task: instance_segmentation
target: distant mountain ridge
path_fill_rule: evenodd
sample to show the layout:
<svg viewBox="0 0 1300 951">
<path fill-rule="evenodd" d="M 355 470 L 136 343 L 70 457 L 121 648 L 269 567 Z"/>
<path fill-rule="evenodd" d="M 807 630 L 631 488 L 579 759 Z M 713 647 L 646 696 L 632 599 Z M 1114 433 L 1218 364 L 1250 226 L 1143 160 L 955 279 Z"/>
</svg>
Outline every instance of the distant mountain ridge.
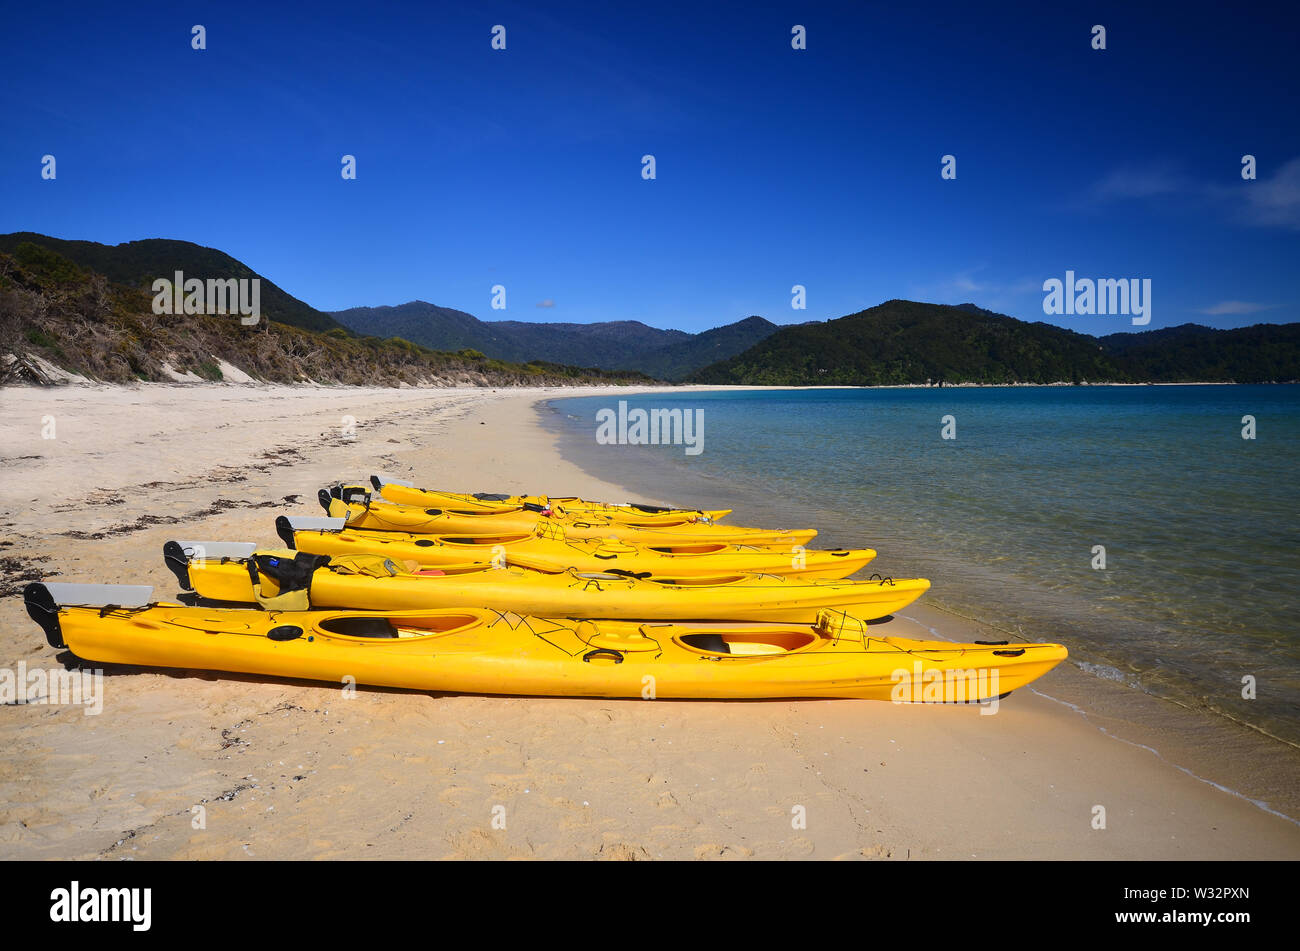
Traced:
<svg viewBox="0 0 1300 951">
<path fill-rule="evenodd" d="M 1300 380 L 1300 323 L 1258 325 L 1224 331 L 1192 324 L 1146 332 L 1113 334 L 1098 338 L 1042 322 L 1027 322 L 968 304 L 952 306 L 893 299 L 865 311 L 828 321 L 781 328 L 751 348 L 691 374 L 688 381 L 707 384 L 792 385 L 891 385 L 936 383 L 1229 382 L 1286 382 Z"/>
<path fill-rule="evenodd" d="M 352 308 L 332 315 L 312 308 L 226 253 L 186 241 L 151 239 L 111 245 L 20 232 L 0 236 L 0 334 L 9 356 L 27 353 L 99 379 L 159 379 L 167 366 L 218 377 L 216 359 L 225 360 L 263 380 L 326 379 L 342 382 L 468 379 L 510 381 L 537 379 L 661 380 L 750 385 L 873 385 L 941 383 L 1259 382 L 1300 381 L 1300 323 L 1267 324 L 1224 330 L 1193 324 L 1095 337 L 1043 322 L 1027 322 L 968 303 L 954 306 L 895 300 L 840 318 L 781 327 L 756 315 L 697 334 L 654 328 L 635 320 L 587 324 L 481 320 L 466 312 L 417 301 L 393 307 Z M 232 333 L 229 319 L 158 320 L 149 307 L 149 284 L 178 270 L 196 278 L 259 278 L 262 284 L 263 337 Z"/>
<path fill-rule="evenodd" d="M 697 334 L 654 328 L 638 321 L 612 321 L 587 324 L 514 321 L 482 321 L 467 313 L 419 300 L 400 305 L 381 307 L 360 307 L 332 312 L 331 316 L 356 332 L 384 337 L 395 336 L 439 350 L 475 349 L 493 358 L 513 361 L 542 360 L 563 363 L 574 361 L 608 370 L 640 371 L 665 380 L 680 380 L 692 372 L 751 347 L 778 329 L 777 325 L 756 316 Z"/>
</svg>

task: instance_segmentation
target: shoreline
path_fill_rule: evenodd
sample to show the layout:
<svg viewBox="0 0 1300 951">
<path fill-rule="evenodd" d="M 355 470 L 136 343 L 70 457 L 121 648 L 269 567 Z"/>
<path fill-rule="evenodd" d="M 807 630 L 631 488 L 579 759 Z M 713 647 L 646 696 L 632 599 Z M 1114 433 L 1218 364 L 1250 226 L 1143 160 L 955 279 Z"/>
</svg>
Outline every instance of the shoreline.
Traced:
<svg viewBox="0 0 1300 951">
<path fill-rule="evenodd" d="M 851 390 L 943 389 L 1084 388 L 1114 387 L 1118 388 L 1220 386 L 1300 386 L 1299 380 L 1267 381 L 1244 384 L 1233 381 L 1119 382 L 1056 381 L 1048 383 L 1004 383 L 884 384 L 784 385 L 675 383 L 667 381 L 618 385 L 573 383 L 543 386 L 406 384 L 381 386 L 321 382 L 306 380 L 290 384 L 263 381 L 251 377 L 221 359 L 217 361 L 223 371 L 230 370 L 229 377 L 218 381 L 204 380 L 192 374 L 182 375 L 167 367 L 173 378 L 167 381 L 136 381 L 128 383 L 113 383 L 94 380 L 59 368 L 38 357 L 28 357 L 41 363 L 41 368 L 62 375 L 52 384 L 0 383 L 0 392 L 67 388 L 125 390 L 148 388 L 193 388 L 312 389 L 333 392 L 359 391 L 375 389 L 396 392 L 454 391 L 479 389 L 488 391 L 523 392 L 537 390 L 580 391 L 647 394 L 660 392 Z"/>
<path fill-rule="evenodd" d="M 977 564 L 951 550 L 934 558 L 928 565 L 909 564 L 909 551 L 914 553 L 919 540 L 914 537 L 902 544 L 871 534 L 845 534 L 836 512 L 809 511 L 807 505 L 786 511 L 786 500 L 767 493 L 751 479 L 728 483 L 724 470 L 672 457 L 674 465 L 661 465 L 651 449 L 642 448 L 634 465 L 619 457 L 617 447 L 585 448 L 576 416 L 565 409 L 566 400 L 583 399 L 581 394 L 566 394 L 539 403 L 547 410 L 538 417 L 562 435 L 565 454 L 608 480 L 644 488 L 667 482 L 680 492 L 682 485 L 690 485 L 689 505 L 701 508 L 733 502 L 738 494 L 755 503 L 756 512 L 731 517 L 738 524 L 774 524 L 789 515 L 798 525 L 817 524 L 824 534 L 813 544 L 817 547 L 882 547 L 881 556 L 872 566 L 886 574 L 937 577 L 947 568 L 970 571 Z M 1277 721 L 1247 716 L 1208 702 L 1195 692 L 1197 681 L 1171 682 L 1144 675 L 1152 671 L 1141 663 L 1151 657 L 1125 652 L 1120 644 L 1092 644 L 1090 649 L 1072 649 L 1071 663 L 1100 679 L 1118 681 L 1154 700 L 1253 734 L 1293 753 L 1300 751 L 1296 737 L 1273 731 Z M 984 589 L 966 590 L 951 600 L 941 585 L 928 591 L 921 604 L 1014 638 L 1022 637 L 1014 618 L 1008 619 L 1007 612 L 982 614 L 980 606 L 987 606 Z M 1050 631 L 1055 620 L 1061 632 L 1038 639 L 1060 640 L 1073 632 L 1077 639 L 1084 632 L 1075 628 L 1081 623 L 1067 613 L 1023 617 L 1025 624 L 1047 625 Z M 1073 605 L 1076 612 L 1089 606 L 1086 600 Z M 1292 815 L 1300 816 L 1300 802 L 1294 803 Z M 671 391 L 656 391 L 667 398 L 675 396 Z M 888 570 L 881 566 L 898 556 Z M 1192 689 L 1180 691 L 1176 688 L 1190 683 Z"/>
<path fill-rule="evenodd" d="M 1295 778 L 1244 741 L 1202 779 L 1185 774 L 1173 731 L 1132 716 L 1133 691 L 1113 685 L 1099 706 L 1093 677 L 1064 665 L 987 716 L 977 708 L 845 701 L 657 702 L 428 694 L 360 688 L 350 701 L 333 685 L 198 672 L 122 668 L 106 670 L 103 714 L 41 704 L 5 707 L 0 727 L 9 754 L 0 765 L 0 858 L 261 858 L 1117 858 L 1294 858 L 1300 855 L 1300 827 L 1207 783 L 1244 775 L 1250 788 Z M 664 388 L 428 389 L 269 387 L 200 387 L 159 385 L 136 388 L 7 389 L 0 413 L 12 475 L 0 491 L 8 542 L 0 557 L 43 575 L 71 580 L 154 584 L 159 598 L 175 589 L 159 555 L 164 540 L 178 537 L 275 542 L 271 521 L 280 513 L 317 514 L 312 495 L 321 484 L 380 472 L 455 491 L 531 491 L 619 500 L 627 491 L 564 457 L 561 436 L 542 419 L 546 401 L 568 396 L 662 392 Z M 15 597 L 0 598 L 0 665 L 56 668 L 55 657 Z M 979 627 L 925 606 L 924 600 L 883 626 L 887 633 L 977 640 Z M 57 440 L 39 438 L 47 414 L 59 424 Z M 1091 828 L 1096 805 L 1106 807 L 1107 829 Z M 506 830 L 491 826 L 498 804 L 510 816 Z M 794 806 L 806 807 L 806 829 L 791 826 Z M 351 439 L 339 430 L 343 415 L 356 418 Z M 207 811 L 203 829 L 192 824 L 199 804 Z M 1270 792 L 1269 808 L 1295 812 Z"/>
<path fill-rule="evenodd" d="M 1072 658 L 1065 662 L 1079 678 L 1071 687 L 1071 699 L 1060 699 L 1040 690 L 1041 681 L 1026 688 L 1085 717 L 1114 719 L 1141 738 L 1131 740 L 1115 735 L 1116 740 L 1138 744 L 1163 761 L 1170 754 L 1169 764 L 1206 784 L 1245 801 L 1289 823 L 1300 826 L 1300 796 L 1293 793 L 1296 777 L 1300 775 L 1300 746 L 1255 724 L 1237 719 L 1224 711 L 1192 706 L 1175 697 L 1164 696 L 1107 675 L 1108 669 Z M 1023 639 L 1021 635 L 982 618 L 968 616 L 942 602 L 942 591 L 931 590 L 922 600 L 899 612 L 899 617 L 923 625 L 934 639 L 952 639 L 944 633 L 954 627 Z M 1268 792 L 1243 790 L 1231 774 L 1241 763 L 1226 769 L 1203 746 L 1211 734 L 1220 745 L 1245 744 L 1261 759 L 1280 754 L 1291 762 L 1263 786 Z M 566 444 L 573 449 L 575 434 L 561 419 L 564 400 L 582 397 L 565 395 L 537 402 L 539 424 L 555 429 L 562 452 Z M 736 524 L 746 524 L 742 509 L 728 518 Z M 634 487 L 623 486 L 632 497 L 645 495 Z M 865 538 L 852 543 L 874 547 L 873 539 Z M 590 463 L 590 456 L 580 458 L 579 464 Z M 726 499 L 712 499 L 709 504 L 722 504 Z M 1145 725 L 1152 721 L 1160 726 L 1154 730 Z"/>
</svg>

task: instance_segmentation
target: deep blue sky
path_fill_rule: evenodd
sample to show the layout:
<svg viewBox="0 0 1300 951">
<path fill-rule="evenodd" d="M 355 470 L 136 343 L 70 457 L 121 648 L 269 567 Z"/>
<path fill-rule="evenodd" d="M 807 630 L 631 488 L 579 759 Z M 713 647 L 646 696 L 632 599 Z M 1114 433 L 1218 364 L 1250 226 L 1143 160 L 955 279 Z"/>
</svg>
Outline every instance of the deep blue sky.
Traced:
<svg viewBox="0 0 1300 951">
<path fill-rule="evenodd" d="M 1291 5 L 1180 5 L 1145 13 L 1128 4 L 1036 4 L 990 11 L 959 4 L 733 5 L 655 3 L 307 4 L 285 13 L 246 3 L 8 5 L 0 32 L 0 231 L 28 230 L 111 243 L 155 236 L 219 247 L 321 310 L 424 299 L 491 319 L 587 321 L 623 318 L 696 331 L 758 313 L 780 323 L 840 316 L 894 297 L 980 305 L 1031 320 L 1043 319 L 1041 282 L 1073 268 L 1080 276 L 1152 279 L 1154 328 L 1192 321 L 1221 326 L 1300 320 L 1300 78 Z M 1049 319 L 1088 333 L 1133 329 L 1127 317 Z M 1241 181 L 1242 154 L 1257 156 L 1259 180 Z M 489 288 L 505 284 L 509 309 L 490 310 Z M 790 49 L 792 24 L 808 27 L 808 50 Z M 357 155 L 357 181 L 339 177 L 342 154 Z M 790 309 L 790 287 L 807 285 L 807 311 Z M 192 24 L 207 26 L 207 51 L 190 49 Z M 1090 49 L 1092 24 L 1107 26 L 1107 51 Z M 43 154 L 57 156 L 57 181 L 39 178 Z M 956 155 L 957 180 L 940 180 L 940 157 Z M 658 180 L 642 181 L 640 157 L 656 155 Z M 490 50 L 490 28 L 507 26 L 507 50 Z"/>
</svg>

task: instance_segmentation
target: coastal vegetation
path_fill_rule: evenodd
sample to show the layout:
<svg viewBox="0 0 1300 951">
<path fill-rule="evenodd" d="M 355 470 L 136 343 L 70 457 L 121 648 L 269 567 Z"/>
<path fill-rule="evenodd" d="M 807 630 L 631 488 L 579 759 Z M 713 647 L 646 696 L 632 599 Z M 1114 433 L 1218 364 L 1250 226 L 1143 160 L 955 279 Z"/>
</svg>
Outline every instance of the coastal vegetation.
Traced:
<svg viewBox="0 0 1300 951">
<path fill-rule="evenodd" d="M 135 272 L 131 284 L 115 281 L 105 274 L 80 265 L 45 244 L 19 240 L 0 259 L 0 382 L 54 382 L 71 374 L 103 382 L 252 379 L 270 382 L 303 382 L 366 385 L 530 385 L 647 383 L 651 379 L 643 374 L 579 368 L 552 362 L 515 363 L 471 353 L 441 353 L 403 339 L 357 335 L 337 324 L 323 332 L 276 320 L 272 306 L 256 326 L 244 326 L 235 315 L 155 315 L 148 285 L 154 271 Z M 159 262 L 159 276 L 170 274 L 177 266 Z M 206 273 L 186 261 L 183 268 L 193 275 Z"/>
</svg>

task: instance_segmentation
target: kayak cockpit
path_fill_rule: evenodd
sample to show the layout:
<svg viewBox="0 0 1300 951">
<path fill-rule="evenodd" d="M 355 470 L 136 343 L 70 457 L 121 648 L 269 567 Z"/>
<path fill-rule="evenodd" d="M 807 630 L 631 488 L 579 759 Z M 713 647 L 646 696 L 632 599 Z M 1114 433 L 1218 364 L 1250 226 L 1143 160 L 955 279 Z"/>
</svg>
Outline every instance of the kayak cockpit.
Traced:
<svg viewBox="0 0 1300 951">
<path fill-rule="evenodd" d="M 652 551 L 670 555 L 704 555 L 718 553 L 726 550 L 729 545 L 722 543 L 698 544 L 692 545 L 688 544 L 659 546 L 650 546 Z"/>
<path fill-rule="evenodd" d="M 444 615 L 410 616 L 404 615 L 396 619 L 379 615 L 338 615 L 321 620 L 316 625 L 319 631 L 325 634 L 350 638 L 373 639 L 400 639 L 428 637 L 459 633 L 478 624 L 480 620 L 477 616 L 466 614 L 446 614 Z"/>
<path fill-rule="evenodd" d="M 450 546 L 478 547 L 504 545 L 521 542 L 533 538 L 531 534 L 519 534 L 488 536 L 441 536 L 440 540 L 442 544 Z"/>
<path fill-rule="evenodd" d="M 663 586 L 680 587 L 716 587 L 737 584 L 746 580 L 745 576 L 734 574 L 724 576 L 676 577 L 670 578 L 652 577 L 647 580 Z"/>
<path fill-rule="evenodd" d="M 737 629 L 702 630 L 698 629 L 674 636 L 674 641 L 688 650 L 708 655 L 749 656 L 771 656 L 788 654 L 807 649 L 819 641 L 818 636 L 810 631 L 805 631 L 775 628 L 771 630 Z"/>
</svg>

